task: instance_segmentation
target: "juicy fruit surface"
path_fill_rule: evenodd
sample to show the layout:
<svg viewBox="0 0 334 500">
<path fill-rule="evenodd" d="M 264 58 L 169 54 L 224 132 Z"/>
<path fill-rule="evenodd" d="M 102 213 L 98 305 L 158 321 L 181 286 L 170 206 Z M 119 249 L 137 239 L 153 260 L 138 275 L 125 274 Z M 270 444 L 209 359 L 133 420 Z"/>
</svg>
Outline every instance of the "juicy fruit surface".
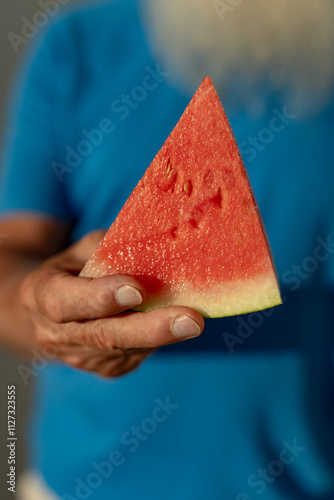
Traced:
<svg viewBox="0 0 334 500">
<path fill-rule="evenodd" d="M 133 275 L 142 282 L 149 294 L 141 310 L 172 305 L 185 305 L 195 308 L 205 316 L 215 317 L 242 313 L 265 308 L 281 303 L 276 277 L 269 249 L 261 220 L 240 154 L 226 116 L 211 80 L 207 76 L 171 134 L 138 184 L 92 257 L 87 263 L 81 275 L 95 277 L 116 273 Z"/>
</svg>

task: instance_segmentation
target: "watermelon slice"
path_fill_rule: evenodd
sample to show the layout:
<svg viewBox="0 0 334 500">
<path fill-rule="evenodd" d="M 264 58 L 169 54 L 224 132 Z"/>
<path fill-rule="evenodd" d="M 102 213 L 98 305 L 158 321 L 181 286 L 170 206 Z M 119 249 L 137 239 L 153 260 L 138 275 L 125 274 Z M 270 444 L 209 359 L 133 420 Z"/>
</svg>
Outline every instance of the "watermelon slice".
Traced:
<svg viewBox="0 0 334 500">
<path fill-rule="evenodd" d="M 176 126 L 130 196 L 98 247 L 81 272 L 82 277 L 100 277 L 116 273 L 132 275 L 142 283 L 147 292 L 147 299 L 137 310 L 147 311 L 156 308 L 175 305 L 191 306 L 205 317 L 217 317 L 240 314 L 270 307 L 282 303 L 272 259 L 262 222 L 234 136 L 211 79 L 206 77 L 196 93 Z"/>
</svg>

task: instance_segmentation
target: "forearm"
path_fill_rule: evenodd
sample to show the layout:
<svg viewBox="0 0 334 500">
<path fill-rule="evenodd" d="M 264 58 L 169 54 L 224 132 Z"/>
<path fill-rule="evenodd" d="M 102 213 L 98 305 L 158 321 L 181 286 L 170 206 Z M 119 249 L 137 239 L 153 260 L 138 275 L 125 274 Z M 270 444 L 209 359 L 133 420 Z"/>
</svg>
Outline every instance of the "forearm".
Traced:
<svg viewBox="0 0 334 500">
<path fill-rule="evenodd" d="M 27 274 L 40 265 L 42 259 L 31 255 L 0 248 L 0 343 L 5 346 L 21 354 L 31 356 L 31 351 L 37 344 L 34 338 L 33 329 L 20 297 L 20 289 L 23 281 Z"/>
<path fill-rule="evenodd" d="M 29 273 L 51 256 L 56 254 L 66 247 L 70 231 L 70 225 L 43 214 L 33 215 L 22 213 L 15 216 L 1 217 L 0 222 L 0 234 L 7 235 L 0 243 L 0 343 L 21 353 L 31 356 L 31 351 L 36 345 L 33 328 L 31 324 L 30 316 L 26 311 L 22 303 L 20 291 L 22 282 Z"/>
</svg>

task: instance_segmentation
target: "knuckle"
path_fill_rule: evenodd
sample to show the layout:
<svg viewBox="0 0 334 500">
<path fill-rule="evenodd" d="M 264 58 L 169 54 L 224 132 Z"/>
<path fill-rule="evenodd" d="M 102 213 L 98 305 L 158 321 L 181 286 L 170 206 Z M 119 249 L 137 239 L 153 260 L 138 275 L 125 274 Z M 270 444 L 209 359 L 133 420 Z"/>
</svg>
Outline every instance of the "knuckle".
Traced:
<svg viewBox="0 0 334 500">
<path fill-rule="evenodd" d="M 95 294 L 95 300 L 96 306 L 99 310 L 103 310 L 107 308 L 110 308 L 110 306 L 112 302 L 112 295 L 109 287 L 103 286 L 99 286 L 96 291 Z"/>
<path fill-rule="evenodd" d="M 50 292 L 49 282 L 51 277 L 49 273 L 45 272 L 45 268 L 41 268 L 26 275 L 22 281 L 19 290 L 19 298 L 24 308 L 31 312 L 38 312 L 42 313 L 50 320 L 56 323 L 60 323 L 63 322 L 63 310 L 61 302 L 57 294 Z"/>
<path fill-rule="evenodd" d="M 64 313 L 62 305 L 59 299 L 54 295 L 49 293 L 45 293 L 43 289 L 37 287 L 36 292 L 36 299 L 43 311 L 47 318 L 51 321 L 58 324 L 64 322 Z"/>
<path fill-rule="evenodd" d="M 100 349 L 105 350 L 109 350 L 113 349 L 112 343 L 110 341 L 111 336 L 109 331 L 107 335 L 105 322 L 97 320 L 92 322 L 93 326 L 93 338 L 94 346 L 98 347 Z M 112 320 L 108 323 L 112 324 Z"/>
<path fill-rule="evenodd" d="M 34 297 L 37 308 L 45 317 L 54 323 L 62 323 L 66 321 L 65 313 L 66 301 L 63 293 L 65 289 L 61 281 L 62 277 L 56 269 L 55 271 L 52 267 L 42 266 L 37 274 L 37 278 L 34 287 Z"/>
<path fill-rule="evenodd" d="M 41 320 L 36 316 L 33 322 L 33 332 L 34 338 L 40 347 L 50 349 L 51 348 L 57 355 L 65 347 L 69 344 L 69 338 L 65 328 L 61 327 L 61 328 L 57 325 L 53 325 L 48 322 Z"/>
<path fill-rule="evenodd" d="M 82 326 L 80 323 L 70 322 L 72 323 L 67 323 L 63 325 L 62 326 L 56 334 L 56 335 L 58 342 L 64 346 L 70 345 L 73 341 L 75 342 L 80 336 L 82 330 Z"/>
<path fill-rule="evenodd" d="M 34 335 L 37 342 L 41 347 L 49 346 L 52 341 L 52 337 L 47 329 L 39 326 L 35 326 Z"/>
</svg>

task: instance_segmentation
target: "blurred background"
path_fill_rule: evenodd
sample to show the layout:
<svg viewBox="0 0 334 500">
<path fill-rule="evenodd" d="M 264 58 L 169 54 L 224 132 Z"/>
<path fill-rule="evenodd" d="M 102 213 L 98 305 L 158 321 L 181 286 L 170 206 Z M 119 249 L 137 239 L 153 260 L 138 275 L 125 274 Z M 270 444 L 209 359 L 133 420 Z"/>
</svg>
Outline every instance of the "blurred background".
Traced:
<svg viewBox="0 0 334 500">
<path fill-rule="evenodd" d="M 1 387 L 1 413 L 0 430 L 1 434 L 0 461 L 1 470 L 7 470 L 7 460 L 8 452 L 5 444 L 7 436 L 7 421 L 6 401 L 7 385 L 16 384 L 17 422 L 16 434 L 18 438 L 17 450 L 17 474 L 24 467 L 25 461 L 24 436 L 24 428 L 29 409 L 29 402 L 34 380 L 33 371 L 29 377 L 28 371 L 30 366 L 28 361 L 20 359 L 0 348 L 0 374 L 2 382 Z M 33 19 L 36 14 L 42 10 L 41 7 L 43 0 L 12 0 L 9 2 L 2 2 L 0 6 L 0 28 L 2 36 L 2 41 L 0 49 L 1 59 L 2 77 L 0 80 L 0 125 L 2 133 L 5 115 L 6 100 L 15 68 L 16 68 L 25 52 L 23 44 L 20 45 L 18 53 L 16 53 L 7 36 L 12 33 L 18 36 L 22 36 L 22 28 L 25 24 Z M 280 158 L 280 148 L 283 143 L 284 151 L 288 151 L 290 136 L 292 145 L 295 135 L 291 131 L 290 135 L 286 134 L 278 135 L 271 145 L 262 156 L 258 155 L 257 162 L 253 167 L 253 177 L 257 176 L 256 170 L 262 174 L 258 173 L 258 182 L 257 187 L 261 187 L 262 177 L 267 182 L 266 176 L 271 176 L 269 169 L 261 168 L 266 165 L 266 153 L 271 158 L 275 158 L 275 149 L 277 152 L 277 158 Z M 245 143 L 247 148 L 247 142 L 242 140 L 250 133 L 258 133 L 269 128 L 261 128 L 261 123 L 267 125 L 265 114 L 261 100 L 249 100 L 249 95 L 245 94 L 244 100 L 255 103 L 255 104 L 249 112 L 252 116 L 253 122 L 243 129 L 239 129 L 239 135 L 238 139 L 240 144 Z M 291 250 L 286 245 L 287 253 L 281 252 L 281 261 L 278 262 L 280 274 L 285 270 L 289 269 L 294 262 L 302 262 L 305 257 L 312 255 L 306 247 L 304 248 L 297 238 L 293 238 L 294 234 L 298 229 L 293 219 L 289 227 L 292 241 L 297 240 L 301 250 L 300 255 L 291 253 L 292 257 L 287 252 Z M 58 17 L 73 7 L 81 3 L 96 3 L 98 0 L 70 0 L 64 5 L 57 4 L 59 7 Z M 289 212 L 290 206 L 297 205 L 296 196 L 294 188 L 291 188 L 290 196 L 293 202 L 287 205 L 285 199 L 281 198 L 282 208 L 282 213 L 285 215 L 284 208 L 287 212 L 284 220 L 290 220 L 291 216 Z M 302 137 L 299 144 L 294 145 L 300 156 L 299 163 L 302 164 L 303 157 L 307 158 L 308 151 L 305 145 L 305 139 Z M 296 115 L 300 116 L 300 111 L 305 104 L 305 98 L 300 105 L 296 100 L 292 103 L 297 107 L 298 111 Z M 7 488 L 1 486 L 1 499 L 6 498 Z M 280 248 L 284 245 L 278 245 L 282 234 L 277 232 L 275 244 Z M 263 348 L 263 339 L 257 332 L 258 344 Z M 306 202 L 302 209 L 309 208 L 312 213 L 311 201 Z M 279 164 L 278 159 L 276 171 L 279 176 L 283 166 Z M 234 18 L 227 17 L 223 29 L 227 29 L 229 25 L 229 20 Z M 175 50 L 180 51 L 182 47 L 180 43 L 174 43 Z M 245 346 L 245 350 L 253 350 L 251 341 Z M 290 112 L 290 104 L 285 95 L 282 103 L 287 104 Z M 197 82 L 196 78 L 188 71 L 190 81 Z M 232 64 L 235 58 L 231 56 L 231 60 L 225 59 L 225 64 Z M 25 383 L 21 375 L 25 372 L 28 383 Z M 48 27 L 48 22 L 44 28 L 39 28 L 39 34 Z M 263 114 L 264 118 L 257 123 L 257 118 Z M 308 46 L 305 54 L 312 54 Z M 269 106 L 269 120 L 273 115 Z M 291 64 L 296 65 L 295 59 L 291 58 Z M 293 73 L 287 64 L 288 74 Z M 308 244 L 313 245 L 315 243 L 309 239 Z M 216 16 L 215 22 L 220 22 L 219 17 Z M 205 43 L 198 37 L 198 43 Z M 289 172 L 287 178 L 289 179 L 293 173 Z M 294 123 L 289 127 L 289 131 L 294 127 Z M 304 66 L 309 70 L 310 65 L 306 64 Z M 234 32 L 232 22 L 231 24 L 231 32 Z M 249 52 L 245 52 L 245 56 L 249 57 Z M 249 82 L 247 82 L 249 88 L 253 89 Z M 233 99 L 233 95 L 229 95 L 229 100 Z M 322 130 L 319 126 L 319 136 Z M 254 343 L 254 350 L 258 348 Z M 314 383 L 314 392 L 317 388 Z M 171 4 L 165 3 L 166 7 Z M 162 42 L 165 38 L 161 36 Z M 175 7 L 176 3 L 175 0 L 173 6 Z M 262 94 L 262 87 L 259 93 Z M 332 65 L 328 63 L 328 68 Z M 255 336 L 252 341 L 256 341 Z M 157 1 L 156 6 L 160 5 Z M 310 79 L 305 78 L 306 82 Z M 285 233 L 289 236 L 286 229 Z M 26 46 L 29 47 L 29 41 Z M 239 100 L 240 94 L 237 94 Z M 233 66 L 231 71 L 233 74 Z M 290 284 L 287 280 L 286 284 Z M 325 346 L 321 349 L 325 350 Z M 2 479 L 6 482 L 6 478 Z M 182 29 L 187 27 L 182 26 Z M 265 58 L 266 54 L 262 56 Z M 276 72 L 275 76 L 277 80 Z"/>
<path fill-rule="evenodd" d="M 30 367 L 29 362 L 18 358 L 11 353 L 0 348 L 1 405 L 0 426 L 1 443 L 0 452 L 0 470 L 7 470 L 7 449 L 4 445 L 7 435 L 7 413 L 6 409 L 7 389 L 8 385 L 16 384 L 17 423 L 16 434 L 18 438 L 17 451 L 17 460 L 18 472 L 22 470 L 25 462 L 24 429 L 29 407 L 29 402 L 34 376 L 29 377 L 29 384 L 25 384 L 18 370 L 18 366 L 23 370 Z M 22 37 L 22 29 L 25 22 L 22 18 L 32 20 L 34 15 L 42 9 L 37 0 L 12 0 L 8 2 L 0 2 L 0 23 L 1 39 L 0 52 L 1 56 L 0 103 L 0 125 L 2 134 L 5 117 L 6 100 L 15 69 L 24 55 L 27 45 L 19 44 L 19 52 L 16 54 L 8 38 L 10 32 Z M 84 3 L 85 0 L 69 0 L 68 4 L 59 6 L 59 15 L 78 3 Z M 7 498 L 6 493 L 12 497 L 3 483 L 1 487 L 1 499 Z M 3 476 L 4 484 L 7 479 Z M 39 33 L 44 29 L 40 28 Z"/>
</svg>

